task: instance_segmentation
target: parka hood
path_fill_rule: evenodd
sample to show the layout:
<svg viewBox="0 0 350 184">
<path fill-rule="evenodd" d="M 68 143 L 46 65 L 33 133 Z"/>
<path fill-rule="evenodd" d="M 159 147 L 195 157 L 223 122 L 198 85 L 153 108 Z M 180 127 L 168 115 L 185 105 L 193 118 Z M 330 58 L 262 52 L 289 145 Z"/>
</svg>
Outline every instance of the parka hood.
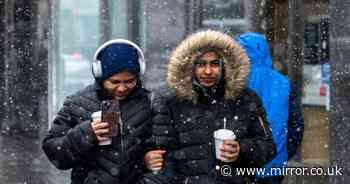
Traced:
<svg viewBox="0 0 350 184">
<path fill-rule="evenodd" d="M 174 90 L 178 99 L 183 100 L 196 101 L 197 95 L 193 90 L 192 86 L 193 80 L 193 71 L 195 59 L 206 51 L 214 49 L 224 58 L 224 82 L 225 80 L 224 89 L 225 99 L 234 99 L 239 96 L 241 92 L 246 86 L 246 81 L 249 75 L 250 63 L 245 51 L 241 47 L 232 37 L 217 31 L 208 30 L 195 33 L 189 36 L 178 45 L 172 53 L 168 65 L 167 81 L 170 88 Z"/>
<path fill-rule="evenodd" d="M 246 51 L 249 57 L 252 64 L 261 65 L 268 66 L 266 67 L 272 68 L 272 61 L 271 56 L 269 52 L 269 47 L 266 39 L 263 35 L 256 33 L 246 33 L 239 36 L 239 42 Z"/>
</svg>

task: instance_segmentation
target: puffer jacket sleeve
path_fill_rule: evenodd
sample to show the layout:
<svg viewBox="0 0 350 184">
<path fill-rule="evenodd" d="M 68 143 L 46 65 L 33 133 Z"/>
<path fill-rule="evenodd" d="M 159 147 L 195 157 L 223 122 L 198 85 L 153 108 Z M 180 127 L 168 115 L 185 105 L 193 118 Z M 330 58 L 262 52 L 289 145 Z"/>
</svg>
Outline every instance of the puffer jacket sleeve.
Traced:
<svg viewBox="0 0 350 184">
<path fill-rule="evenodd" d="M 239 140 L 240 147 L 239 162 L 243 163 L 249 167 L 254 167 L 256 168 L 261 167 L 273 159 L 276 153 L 276 148 L 273 142 L 271 130 L 267 121 L 265 111 L 259 98 L 256 94 L 252 92 L 248 92 L 248 95 L 243 99 L 244 103 L 244 110 L 248 115 L 249 120 L 246 121 L 249 123 L 249 129 L 248 127 L 249 134 L 248 138 L 246 138 Z"/>
<path fill-rule="evenodd" d="M 83 120 L 83 116 L 85 112 L 81 106 L 77 102 L 73 97 L 68 97 L 53 122 L 52 127 L 49 132 L 43 140 L 42 147 L 47 156 L 52 163 L 59 169 L 69 169 L 75 166 L 77 163 L 86 162 L 91 155 L 89 156 L 89 154 L 97 144 L 97 140 L 91 126 L 91 120 Z"/>
<path fill-rule="evenodd" d="M 165 163 L 162 170 L 156 174 L 149 173 L 144 175 L 141 181 L 138 182 L 141 184 L 174 184 L 178 183 L 178 176 L 175 172 L 175 163 L 174 158 L 172 154 L 172 150 L 176 149 L 177 143 L 177 133 L 174 127 L 171 110 L 171 104 L 170 100 L 171 96 L 170 94 L 161 95 L 160 93 L 156 93 L 155 97 L 152 104 L 153 114 L 153 119 L 152 134 L 151 138 L 147 141 L 149 146 L 148 150 L 159 149 L 166 149 L 166 154 Z"/>
<path fill-rule="evenodd" d="M 175 161 L 173 161 L 173 159 L 171 155 L 167 155 L 165 159 L 165 164 L 161 171 L 155 174 L 153 173 L 148 173 L 144 174 L 142 178 L 136 183 L 138 184 L 176 184 L 181 183 L 181 178 L 175 171 Z"/>
<path fill-rule="evenodd" d="M 156 94 L 152 103 L 153 115 L 152 136 L 148 141 L 153 148 L 171 149 L 172 147 L 176 145 L 176 132 L 174 127 L 172 118 L 170 105 L 171 105 L 169 101 L 170 96 L 163 96 L 159 94 Z"/>
</svg>

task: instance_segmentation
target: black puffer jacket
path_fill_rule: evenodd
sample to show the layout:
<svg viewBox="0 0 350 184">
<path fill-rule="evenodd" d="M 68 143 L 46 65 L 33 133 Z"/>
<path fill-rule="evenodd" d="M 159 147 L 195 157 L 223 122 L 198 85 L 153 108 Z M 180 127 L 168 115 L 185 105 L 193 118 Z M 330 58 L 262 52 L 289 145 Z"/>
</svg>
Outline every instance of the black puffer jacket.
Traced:
<svg viewBox="0 0 350 184">
<path fill-rule="evenodd" d="M 168 67 L 168 82 L 171 93 L 155 100 L 154 110 L 158 113 L 153 120 L 154 126 L 151 141 L 159 147 L 167 149 L 166 165 L 163 171 L 153 178 L 171 183 L 202 184 L 238 184 L 245 183 L 245 177 L 236 175 L 235 168 L 261 167 L 273 158 L 276 150 L 272 139 L 272 135 L 267 123 L 264 110 L 258 97 L 251 91 L 247 90 L 245 82 L 249 73 L 249 61 L 242 48 L 231 37 L 215 31 L 203 31 L 190 36 L 181 43 L 172 53 Z M 193 76 L 194 60 L 206 50 L 216 50 L 224 59 L 222 78 L 214 89 L 208 90 L 201 87 L 194 81 Z M 213 136 L 215 130 L 223 128 L 226 120 L 226 127 L 235 133 L 241 149 L 238 160 L 231 163 L 222 163 L 215 158 L 215 146 Z M 228 165 L 232 170 L 231 176 L 224 176 L 217 167 Z"/>
<path fill-rule="evenodd" d="M 43 141 L 43 149 L 51 162 L 59 169 L 72 169 L 71 176 L 71 184 L 88 184 L 92 183 L 111 184 L 117 184 L 121 183 L 125 184 L 134 183 L 140 176 L 143 168 L 144 142 L 150 135 L 151 110 L 148 96 L 149 92 L 141 87 L 137 87 L 127 99 L 120 102 L 121 114 L 123 125 L 123 130 L 122 134 L 115 138 L 112 145 L 106 146 L 98 146 L 96 137 L 91 126 L 91 114 L 96 111 L 100 111 L 100 105 L 103 99 L 99 85 L 95 84 L 90 86 L 67 98 L 62 109 L 58 112 L 57 116 L 54 120 L 51 129 Z M 123 142 L 123 148 L 121 145 L 121 139 Z"/>
<path fill-rule="evenodd" d="M 244 183 L 244 177 L 236 175 L 234 168 L 259 168 L 272 159 L 275 153 L 275 147 L 272 140 L 272 135 L 270 129 L 266 123 L 265 113 L 260 101 L 256 94 L 252 91 L 244 90 L 239 98 L 235 101 L 222 98 L 216 98 L 212 99 L 204 97 L 196 104 L 189 102 L 180 102 L 170 95 L 156 100 L 158 105 L 154 108 L 159 112 L 154 118 L 153 135 L 151 139 L 157 146 L 168 150 L 167 159 L 171 161 L 166 163 L 172 165 L 161 174 L 169 176 L 167 182 L 174 183 L 193 183 L 204 184 L 227 183 Z M 241 148 L 238 161 L 229 164 L 221 162 L 215 158 L 215 147 L 213 133 L 215 130 L 223 128 L 224 121 L 226 121 L 226 128 L 234 131 Z M 229 165 L 232 169 L 232 176 L 223 176 L 217 168 L 224 165 Z M 158 179 L 165 179 L 160 175 Z M 171 177 L 175 175 L 178 177 Z"/>
</svg>

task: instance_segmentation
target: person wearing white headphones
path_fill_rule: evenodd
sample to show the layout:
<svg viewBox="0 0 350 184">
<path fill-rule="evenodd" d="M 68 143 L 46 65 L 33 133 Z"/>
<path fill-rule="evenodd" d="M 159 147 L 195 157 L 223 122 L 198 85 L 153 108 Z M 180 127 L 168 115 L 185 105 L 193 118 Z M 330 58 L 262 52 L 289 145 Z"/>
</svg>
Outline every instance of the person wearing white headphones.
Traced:
<svg viewBox="0 0 350 184">
<path fill-rule="evenodd" d="M 59 169 L 72 169 L 71 174 L 71 184 L 127 184 L 136 183 L 144 171 L 143 160 L 143 156 L 146 148 L 145 144 L 146 140 L 151 134 L 151 109 L 150 92 L 144 88 L 140 79 L 145 71 L 145 60 L 141 50 L 135 43 L 122 39 L 117 39 L 106 42 L 98 48 L 94 56 L 92 66 L 92 73 L 95 78 L 95 83 L 90 85 L 67 98 L 54 120 L 51 128 L 43 141 L 42 148 L 51 162 Z M 106 122 L 101 122 L 101 119 L 91 119 L 92 115 L 101 110 L 101 105 L 103 101 L 113 99 L 119 102 L 121 117 L 117 135 L 113 137 L 109 137 L 110 125 Z M 109 140 L 108 145 L 103 143 Z"/>
<path fill-rule="evenodd" d="M 107 93 L 118 99 L 123 99 L 129 95 L 139 81 L 139 77 L 144 74 L 145 70 L 145 63 L 143 54 L 140 48 L 135 44 L 127 40 L 119 39 L 115 39 L 107 42 L 97 49 L 94 56 L 94 60 L 92 66 L 92 71 L 94 76 L 97 81 L 101 82 Z M 114 85 L 119 83 L 124 85 Z"/>
</svg>

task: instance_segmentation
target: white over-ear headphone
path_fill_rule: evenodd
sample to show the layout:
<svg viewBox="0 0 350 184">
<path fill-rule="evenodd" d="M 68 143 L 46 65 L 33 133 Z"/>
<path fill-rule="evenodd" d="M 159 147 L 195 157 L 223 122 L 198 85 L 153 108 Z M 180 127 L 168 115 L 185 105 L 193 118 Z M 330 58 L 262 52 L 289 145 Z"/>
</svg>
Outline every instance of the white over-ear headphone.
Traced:
<svg viewBox="0 0 350 184">
<path fill-rule="evenodd" d="M 139 57 L 138 61 L 140 66 L 140 76 L 144 75 L 146 68 L 145 59 L 142 51 L 141 48 L 134 43 L 128 40 L 124 39 L 114 39 L 109 41 L 108 41 L 101 45 L 96 51 L 93 58 L 92 69 L 93 76 L 97 79 L 102 77 L 103 73 L 102 72 L 102 66 L 101 61 L 97 59 L 98 54 L 104 49 L 110 45 L 113 44 L 122 43 L 127 44 L 131 46 L 137 50 L 138 57 Z"/>
</svg>

